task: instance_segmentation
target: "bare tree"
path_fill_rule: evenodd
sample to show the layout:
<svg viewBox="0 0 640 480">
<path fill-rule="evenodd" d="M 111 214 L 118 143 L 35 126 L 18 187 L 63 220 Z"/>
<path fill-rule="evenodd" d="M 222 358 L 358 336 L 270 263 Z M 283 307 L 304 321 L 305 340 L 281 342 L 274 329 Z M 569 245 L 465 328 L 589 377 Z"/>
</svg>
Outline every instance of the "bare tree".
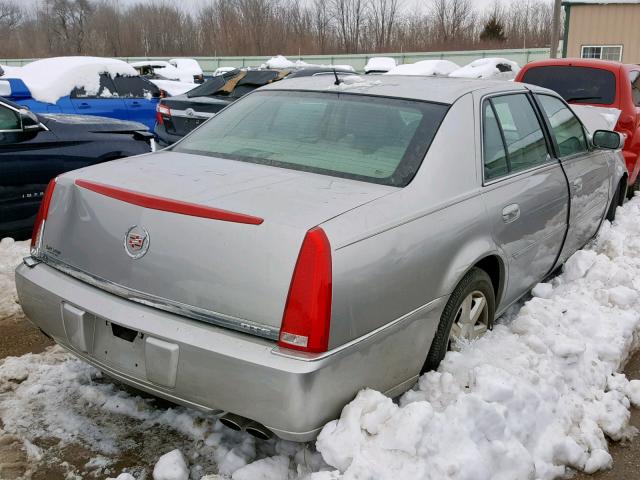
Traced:
<svg viewBox="0 0 640 480">
<path fill-rule="evenodd" d="M 370 31 L 372 32 L 374 45 L 373 46 L 376 51 L 384 51 L 389 48 L 396 24 L 398 12 L 399 4 L 398 0 L 369 0 L 369 7 Z"/>
<path fill-rule="evenodd" d="M 365 0 L 330 0 L 330 6 L 333 11 L 342 50 L 349 53 L 358 53 L 360 45 L 361 28 L 364 22 L 366 10 L 366 5 Z"/>
</svg>

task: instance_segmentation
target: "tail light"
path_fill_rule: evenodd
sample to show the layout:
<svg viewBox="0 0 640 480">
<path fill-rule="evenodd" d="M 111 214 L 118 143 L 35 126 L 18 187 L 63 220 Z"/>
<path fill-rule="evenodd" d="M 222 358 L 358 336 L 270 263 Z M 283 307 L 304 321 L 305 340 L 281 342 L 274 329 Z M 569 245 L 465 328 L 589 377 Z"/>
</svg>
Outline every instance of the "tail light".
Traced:
<svg viewBox="0 0 640 480">
<path fill-rule="evenodd" d="M 311 352 L 325 352 L 328 348 L 331 314 L 332 288 L 332 271 L 331 248 L 325 232 L 321 228 L 317 227 L 308 231 L 303 241 L 294 271 L 285 307 L 278 345 L 282 347 Z"/>
<path fill-rule="evenodd" d="M 50 205 L 56 183 L 56 177 L 49 182 L 49 183 L 46 189 L 39 208 L 33 228 L 31 240 L 31 256 L 39 256 L 41 249 L 41 245 L 45 224 L 47 218 Z"/>
<path fill-rule="evenodd" d="M 161 103 L 159 103 L 156 108 L 156 122 L 161 125 L 165 122 L 164 121 L 163 115 L 169 117 L 171 117 L 171 108 Z"/>
</svg>

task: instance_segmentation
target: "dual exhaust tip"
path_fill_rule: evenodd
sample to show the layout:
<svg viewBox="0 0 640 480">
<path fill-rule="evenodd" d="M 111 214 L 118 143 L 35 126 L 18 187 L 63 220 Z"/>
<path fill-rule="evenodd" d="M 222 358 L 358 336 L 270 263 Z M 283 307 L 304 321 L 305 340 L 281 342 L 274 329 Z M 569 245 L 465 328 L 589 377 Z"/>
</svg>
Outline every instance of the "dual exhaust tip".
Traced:
<svg viewBox="0 0 640 480">
<path fill-rule="evenodd" d="M 237 431 L 243 431 L 260 440 L 269 440 L 272 436 L 272 432 L 261 424 L 241 416 L 230 413 L 226 413 L 219 418 L 219 420 L 222 424 L 231 429 Z"/>
</svg>

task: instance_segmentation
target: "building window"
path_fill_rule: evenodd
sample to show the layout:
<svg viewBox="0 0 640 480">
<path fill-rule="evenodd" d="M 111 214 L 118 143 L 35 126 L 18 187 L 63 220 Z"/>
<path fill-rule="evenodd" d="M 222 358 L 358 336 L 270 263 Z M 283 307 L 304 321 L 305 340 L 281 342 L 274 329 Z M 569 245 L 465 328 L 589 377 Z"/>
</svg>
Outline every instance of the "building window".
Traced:
<svg viewBox="0 0 640 480">
<path fill-rule="evenodd" d="M 581 46 L 581 58 L 589 58 L 605 60 L 622 61 L 622 45 L 612 45 L 608 46 Z"/>
</svg>

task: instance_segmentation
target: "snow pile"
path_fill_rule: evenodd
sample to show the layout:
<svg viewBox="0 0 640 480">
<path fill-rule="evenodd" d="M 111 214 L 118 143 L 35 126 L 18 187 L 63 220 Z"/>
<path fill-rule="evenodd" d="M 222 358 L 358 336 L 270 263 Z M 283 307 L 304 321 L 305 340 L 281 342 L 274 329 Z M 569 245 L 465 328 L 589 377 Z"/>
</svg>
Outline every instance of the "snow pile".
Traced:
<svg viewBox="0 0 640 480">
<path fill-rule="evenodd" d="M 96 95 L 100 88 L 99 75 L 105 73 L 114 78 L 118 75 L 127 76 L 138 76 L 136 70 L 126 62 L 114 59 L 97 57 L 55 57 L 35 61 L 20 68 L 12 77 L 22 79 L 30 91 L 35 100 L 48 103 L 56 103 L 61 97 L 69 95 L 74 88 L 83 88 L 88 95 Z"/>
<path fill-rule="evenodd" d="M 14 281 L 14 271 L 17 265 L 21 262 L 23 258 L 29 254 L 30 242 L 26 241 L 16 242 L 10 238 L 3 238 L 0 242 L 0 320 L 19 313 L 20 309 Z"/>
<path fill-rule="evenodd" d="M 453 62 L 446 60 L 425 60 L 409 64 L 405 64 L 397 66 L 386 73 L 386 75 L 414 75 L 427 76 L 440 75 L 445 76 L 461 68 Z"/>
<path fill-rule="evenodd" d="M 340 471 L 345 478 L 500 479 L 508 480 L 557 478 L 566 474 L 569 467 L 591 473 L 611 466 L 606 437 L 616 440 L 632 437 L 636 430 L 628 425 L 630 403 L 640 407 L 640 380 L 628 381 L 619 371 L 633 350 L 637 348 L 640 329 L 640 198 L 620 208 L 613 227 L 606 221 L 592 250 L 579 251 L 567 261 L 562 275 L 533 289 L 534 298 L 525 303 L 517 315 L 501 320 L 492 332 L 458 352 L 449 352 L 438 371 L 424 374 L 415 389 L 402 396 L 398 405 L 374 390 L 363 390 L 343 411 L 340 419 L 326 425 L 318 438 L 317 447 L 326 462 Z"/>
<path fill-rule="evenodd" d="M 186 462 L 180 450 L 175 449 L 163 455 L 162 455 L 156 464 L 153 471 L 153 480 L 188 480 L 189 472 Z"/>
<path fill-rule="evenodd" d="M 397 64 L 395 59 L 391 57 L 372 57 L 368 59 L 368 60 L 364 68 L 364 73 L 377 72 L 387 72 L 395 68 Z"/>
<path fill-rule="evenodd" d="M 331 65 L 313 64 L 298 60 L 293 62 L 281 55 L 273 57 L 259 67 L 261 68 L 282 69 L 313 67 L 335 68 L 341 70 L 356 71 L 351 65 Z"/>
<path fill-rule="evenodd" d="M 171 96 L 180 95 L 185 93 L 197 87 L 199 85 L 191 82 L 185 82 L 169 80 L 150 79 L 151 82 Z"/>
<path fill-rule="evenodd" d="M 448 76 L 463 78 L 486 79 L 494 79 L 513 80 L 516 76 L 520 69 L 519 65 L 515 62 L 502 58 L 483 58 L 474 61 L 465 66 L 451 72 Z"/>
<path fill-rule="evenodd" d="M 202 75 L 203 71 L 199 64 L 197 60 L 190 58 L 175 58 L 169 60 L 169 63 L 182 72 L 183 72 L 192 76 Z"/>
</svg>

